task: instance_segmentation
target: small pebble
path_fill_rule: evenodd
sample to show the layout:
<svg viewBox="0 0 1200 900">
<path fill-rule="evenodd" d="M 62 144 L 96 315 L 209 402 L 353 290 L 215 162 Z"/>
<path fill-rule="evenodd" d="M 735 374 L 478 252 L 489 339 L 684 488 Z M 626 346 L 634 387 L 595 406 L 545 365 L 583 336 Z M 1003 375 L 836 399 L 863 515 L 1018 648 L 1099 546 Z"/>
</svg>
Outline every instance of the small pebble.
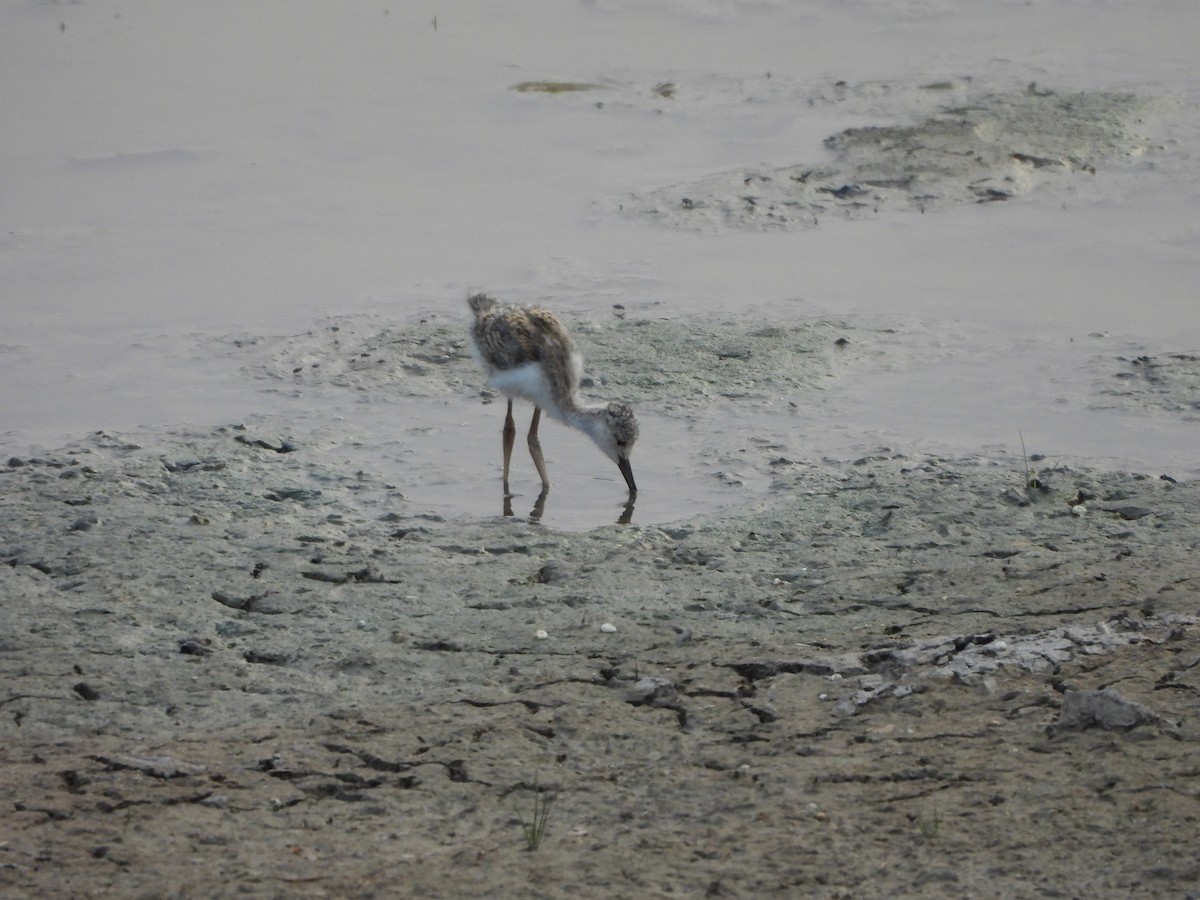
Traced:
<svg viewBox="0 0 1200 900">
<path fill-rule="evenodd" d="M 89 701 L 93 701 L 100 698 L 100 692 L 89 685 L 85 682 L 81 682 L 73 686 L 73 690 L 82 698 Z"/>
<path fill-rule="evenodd" d="M 673 702 L 677 699 L 677 692 L 672 682 L 668 679 L 656 676 L 645 676 L 638 681 L 626 692 L 626 701 L 634 705 L 644 705 L 649 704 L 661 706 Z"/>
<path fill-rule="evenodd" d="M 549 635 L 545 630 L 540 629 L 535 632 L 535 638 L 539 640 L 543 640 L 548 639 Z"/>
<path fill-rule="evenodd" d="M 179 652 L 186 655 L 203 656 L 210 655 L 213 651 L 205 640 L 194 638 L 187 638 L 179 641 Z"/>
<path fill-rule="evenodd" d="M 1071 510 L 1072 515 L 1079 517 L 1084 516 L 1087 512 L 1087 507 L 1081 503 L 1072 507 Z"/>
<path fill-rule="evenodd" d="M 615 633 L 617 630 L 616 626 L 608 622 L 606 622 L 600 625 L 600 631 L 606 633 Z"/>
</svg>

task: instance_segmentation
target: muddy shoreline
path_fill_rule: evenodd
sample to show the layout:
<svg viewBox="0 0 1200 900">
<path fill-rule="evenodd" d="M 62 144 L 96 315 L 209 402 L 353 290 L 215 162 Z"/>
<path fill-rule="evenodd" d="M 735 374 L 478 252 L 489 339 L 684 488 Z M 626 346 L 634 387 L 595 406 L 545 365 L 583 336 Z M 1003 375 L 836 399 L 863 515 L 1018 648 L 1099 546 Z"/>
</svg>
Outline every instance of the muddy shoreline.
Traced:
<svg viewBox="0 0 1200 900">
<path fill-rule="evenodd" d="M 1188 896 L 1200 879 L 1192 850 L 1200 765 L 1195 714 L 1200 652 L 1195 566 L 1200 484 L 1168 476 L 1039 464 L 1031 487 L 1008 460 L 883 452 L 854 459 L 802 459 L 777 446 L 762 449 L 763 490 L 737 508 L 675 522 L 562 531 L 518 517 L 443 518 L 405 503 L 399 473 L 362 470 L 322 440 L 240 425 L 143 436 L 98 434 L 57 451 L 9 460 L 0 475 L 2 612 L 0 724 L 8 809 L 0 851 L 0 884 L 8 896 L 460 896 L 482 890 L 530 896 L 853 896 L 885 890 L 893 896 Z M 538 795 L 553 799 L 543 843 L 530 853 L 522 831 Z M 434 371 L 457 371 L 455 349 Z"/>
<path fill-rule="evenodd" d="M 228 6 L 220 23 L 188 4 L 22 3 L 5 12 L 6 64 L 19 79 L 6 132 L 5 325 L 0 361 L 7 397 L 0 463 L 0 898 L 796 898 L 1200 898 L 1200 569 L 1200 342 L 1195 311 L 1200 90 L 1180 4 L 813 4 L 599 3 L 563 5 Z M 553 308 L 584 352 L 587 399 L 631 402 L 641 427 L 632 462 L 642 494 L 629 506 L 619 473 L 584 436 L 548 421 L 541 432 L 553 487 L 543 505 L 529 457 L 517 450 L 510 512 L 500 487 L 502 398 L 486 388 L 466 349 L 467 294 Z"/>
</svg>

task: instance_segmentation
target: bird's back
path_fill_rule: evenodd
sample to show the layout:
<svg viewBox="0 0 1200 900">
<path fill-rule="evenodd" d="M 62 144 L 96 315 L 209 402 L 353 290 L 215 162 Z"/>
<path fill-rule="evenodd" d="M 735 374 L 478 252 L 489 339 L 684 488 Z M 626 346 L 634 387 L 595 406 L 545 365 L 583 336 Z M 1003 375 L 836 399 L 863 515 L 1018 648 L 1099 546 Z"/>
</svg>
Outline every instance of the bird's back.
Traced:
<svg viewBox="0 0 1200 900">
<path fill-rule="evenodd" d="M 493 381 L 505 382 L 504 375 L 527 366 L 539 370 L 553 396 L 562 399 L 573 397 L 577 391 L 581 374 L 581 362 L 569 334 L 553 314 L 543 308 L 506 306 L 485 294 L 475 294 L 467 299 L 476 319 L 471 330 L 474 355 Z"/>
</svg>

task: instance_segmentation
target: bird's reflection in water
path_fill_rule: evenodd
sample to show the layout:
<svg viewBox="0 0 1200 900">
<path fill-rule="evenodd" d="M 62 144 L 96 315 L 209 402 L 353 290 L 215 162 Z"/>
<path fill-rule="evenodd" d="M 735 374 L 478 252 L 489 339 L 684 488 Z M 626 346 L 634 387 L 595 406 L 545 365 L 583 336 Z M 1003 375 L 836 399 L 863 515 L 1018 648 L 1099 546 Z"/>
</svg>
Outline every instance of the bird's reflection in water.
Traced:
<svg viewBox="0 0 1200 900">
<path fill-rule="evenodd" d="M 627 500 L 623 506 L 623 510 L 621 515 L 618 519 L 617 524 L 624 525 L 631 524 L 635 504 L 637 496 L 636 492 L 631 492 L 628 496 Z"/>
<path fill-rule="evenodd" d="M 550 491 L 548 486 L 542 488 L 528 516 L 529 521 L 535 523 L 540 522 L 544 514 L 546 502 Z M 637 496 L 636 492 L 631 492 L 622 507 L 622 511 L 617 520 L 617 524 L 622 525 L 631 524 Z M 514 517 L 513 494 L 506 492 L 502 496 L 502 516 L 509 518 Z"/>
</svg>

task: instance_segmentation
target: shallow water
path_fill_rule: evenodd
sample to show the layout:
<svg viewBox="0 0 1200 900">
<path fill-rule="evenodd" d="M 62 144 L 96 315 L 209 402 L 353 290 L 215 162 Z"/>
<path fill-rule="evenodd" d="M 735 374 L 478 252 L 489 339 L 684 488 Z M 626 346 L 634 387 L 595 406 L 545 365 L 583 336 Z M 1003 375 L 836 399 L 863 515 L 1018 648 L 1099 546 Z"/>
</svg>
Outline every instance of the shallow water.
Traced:
<svg viewBox="0 0 1200 900">
<path fill-rule="evenodd" d="M 555 25 L 564 33 L 592 35 L 573 50 L 525 26 L 534 6 L 465 7 L 440 31 L 416 8 L 377 14 L 292 3 L 276 17 L 241 10 L 239 26 L 214 31 L 187 9 L 137 3 L 118 21 L 87 5 L 46 4 L 8 11 L 4 60 L 31 89 L 5 98 L 14 122 L 36 110 L 43 128 L 10 130 L 2 140 L 12 170 L 11 225 L 0 233 L 0 263 L 10 295 L 0 353 L 0 447 L 14 456 L 86 433 L 264 421 L 353 451 L 394 478 L 409 506 L 447 517 L 500 515 L 496 409 L 475 410 L 478 373 L 414 357 L 385 378 L 364 371 L 359 356 L 378 352 L 416 313 L 461 324 L 467 291 L 486 287 L 508 302 L 544 302 L 574 321 L 608 317 L 618 303 L 630 319 L 728 314 L 745 321 L 735 340 L 782 358 L 791 348 L 745 335 L 750 327 L 817 319 L 845 323 L 852 347 L 820 371 L 780 358 L 788 377 L 679 355 L 669 377 L 653 378 L 653 345 L 632 340 L 606 358 L 585 326 L 578 342 L 608 382 L 624 387 L 637 372 L 643 435 L 634 460 L 641 489 L 632 521 L 664 522 L 754 499 L 771 481 L 771 458 L 846 458 L 882 447 L 959 454 L 1030 453 L 1194 474 L 1196 381 L 1179 365 L 1154 385 L 1121 368 L 1116 359 L 1200 349 L 1195 289 L 1200 246 L 1193 220 L 1200 180 L 1191 151 L 1200 129 L 1192 51 L 1168 6 L 1138 15 L 1115 7 L 990 9 L 942 3 L 934 14 L 908 4 L 771 6 L 717 16 L 745 42 L 693 40 L 714 24 L 707 6 L 686 2 L 648 9 L 584 3 Z M 620 517 L 624 492 L 608 464 L 582 437 L 548 423 L 546 447 L 555 483 L 541 521 L 550 528 L 588 528 Z M 821 214 L 772 233 L 752 231 L 771 192 Z M 514 514 L 528 515 L 538 494 L 521 446 L 517 446 Z M 913 137 L 925 163 L 915 170 L 872 138 Z M 559 80 L 600 85 L 594 92 L 515 92 L 515 84 Z M 1065 20 L 1088 34 L 1075 45 L 1040 49 Z M 917 183 L 918 194 L 880 186 L 870 198 L 838 182 Z M 273 353 L 239 352 L 221 335 L 240 333 Z M 982 140 L 989 166 L 951 166 Z M 734 212 L 697 228 L 700 202 Z M 173 101 L 183 91 L 212 116 L 199 119 Z M 1055 114 L 1068 97 L 1089 99 L 1075 118 Z M 945 133 L 935 121 L 959 115 L 975 124 Z M 129 101 L 118 110 L 95 100 L 99 88 Z M 396 117 L 377 115 L 380 84 Z M 820 189 L 805 175 L 810 165 L 827 173 Z M 653 35 L 669 32 L 685 38 L 666 48 Z M 998 188 L 1010 201 L 973 204 Z M 229 63 L 211 70 L 214 46 Z"/>
<path fill-rule="evenodd" d="M 388 511 L 405 517 L 418 516 L 467 521 L 504 517 L 537 522 L 554 530 L 580 531 L 623 522 L 644 525 L 667 523 L 716 512 L 744 502 L 766 487 L 765 478 L 750 471 L 741 477 L 713 466 L 698 467 L 695 460 L 696 428 L 680 419 L 650 416 L 644 425 L 632 459 L 639 492 L 630 508 L 628 492 L 619 472 L 586 437 L 555 422 L 544 420 L 539 433 L 553 486 L 539 504 L 540 483 L 522 439 L 530 408 L 517 407 L 518 439 L 514 448 L 510 484 L 513 495 L 506 504 L 501 485 L 503 404 L 433 402 L 410 398 L 389 403 L 392 410 L 361 415 L 345 427 L 360 436 L 329 451 L 395 484 L 397 494 L 387 501 Z"/>
</svg>

